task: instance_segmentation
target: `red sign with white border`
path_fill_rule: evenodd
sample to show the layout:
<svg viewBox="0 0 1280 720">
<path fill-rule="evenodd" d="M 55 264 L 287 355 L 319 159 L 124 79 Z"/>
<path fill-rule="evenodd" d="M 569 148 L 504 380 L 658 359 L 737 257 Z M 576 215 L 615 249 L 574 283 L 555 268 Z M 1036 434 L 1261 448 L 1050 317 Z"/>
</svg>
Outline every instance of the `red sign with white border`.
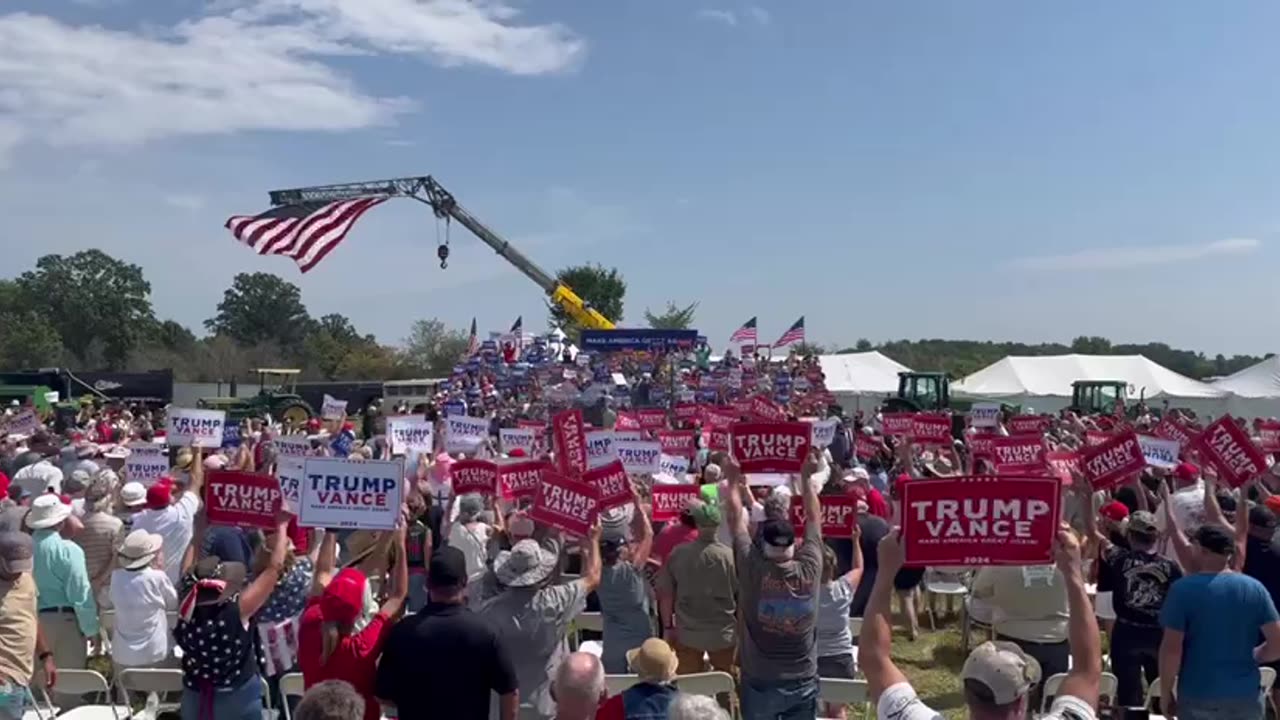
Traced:
<svg viewBox="0 0 1280 720">
<path fill-rule="evenodd" d="M 551 466 L 547 463 L 539 460 L 525 460 L 516 462 L 506 462 L 498 465 L 498 475 L 501 494 L 504 499 L 513 500 L 524 498 L 532 498 L 536 495 L 540 485 L 543 471 Z"/>
<path fill-rule="evenodd" d="M 1087 448 L 1083 453 L 1080 462 L 1081 472 L 1094 490 L 1107 490 L 1123 482 L 1133 475 L 1142 471 L 1147 465 L 1137 434 L 1130 430 L 1110 438 L 1106 443 Z"/>
<path fill-rule="evenodd" d="M 756 395 L 751 398 L 750 414 L 758 421 L 763 422 L 786 422 L 786 414 L 781 407 L 768 398 L 760 395 Z"/>
<path fill-rule="evenodd" d="M 629 504 L 633 501 L 629 477 L 620 460 L 615 460 L 607 464 L 589 471 L 583 475 L 583 482 L 597 488 L 599 508 L 602 511 Z"/>
<path fill-rule="evenodd" d="M 1214 466 L 1220 477 L 1232 487 L 1239 487 L 1266 471 L 1268 466 L 1262 453 L 1252 442 L 1247 434 L 1237 426 L 1232 417 L 1228 415 L 1209 425 L 1195 442 L 1204 460 Z"/>
<path fill-rule="evenodd" d="M 1054 477 L 976 476 L 972 477 L 915 479 L 903 485 L 903 540 L 907 566 L 955 566 L 1040 565 L 1053 563 L 1052 549 L 1059 525 L 1060 481 Z"/>
<path fill-rule="evenodd" d="M 573 409 L 557 413 L 552 419 L 553 440 L 557 463 L 562 473 L 572 476 L 579 476 L 588 469 L 588 456 L 586 447 L 585 428 L 581 410 Z"/>
<path fill-rule="evenodd" d="M 993 438 L 991 445 L 991 455 L 996 473 L 1004 475 L 1035 475 L 1044 471 L 1046 447 L 1042 434 L 1025 434 L 1004 437 L 998 436 Z"/>
<path fill-rule="evenodd" d="M 586 536 L 598 513 L 597 489 L 593 486 L 549 469 L 543 469 L 541 484 L 538 488 L 530 514 L 532 519 L 572 535 Z"/>
<path fill-rule="evenodd" d="M 494 462 L 476 459 L 465 459 L 455 462 L 451 467 L 451 481 L 455 495 L 461 495 L 473 493 L 489 496 L 493 496 L 497 492 L 498 480 L 498 466 Z"/>
<path fill-rule="evenodd" d="M 234 471 L 208 471 L 205 486 L 206 517 L 210 525 L 274 529 L 277 525 L 276 517 L 282 507 L 283 498 L 278 480 L 271 475 Z"/>
<path fill-rule="evenodd" d="M 694 431 L 675 430 L 657 432 L 659 442 L 665 454 L 691 458 L 696 454 L 697 449 Z"/>
<path fill-rule="evenodd" d="M 811 444 L 811 426 L 805 422 L 760 423 L 735 423 L 730 430 L 732 452 L 743 473 L 799 472 L 803 465 Z"/>
<path fill-rule="evenodd" d="M 700 498 L 700 491 L 697 486 L 685 485 L 655 485 L 652 489 L 652 521 L 657 522 L 664 522 L 676 519 L 688 504 Z"/>
<path fill-rule="evenodd" d="M 882 415 L 882 430 L 885 435 L 901 437 L 910 437 L 913 432 L 914 413 L 886 413 Z"/>
<path fill-rule="evenodd" d="M 822 518 L 821 535 L 824 537 L 849 539 L 858 516 L 856 497 L 843 495 L 824 495 L 819 498 Z M 803 498 L 798 496 L 792 496 L 790 515 L 797 536 L 803 536 L 806 520 L 806 516 Z"/>
<path fill-rule="evenodd" d="M 951 431 L 952 423 L 950 417 L 940 414 L 918 413 L 913 416 L 911 436 L 914 443 L 922 445 L 950 445 L 952 440 Z"/>
<path fill-rule="evenodd" d="M 1042 434 L 1048 431 L 1052 424 L 1052 417 L 1043 415 L 1023 415 L 1011 417 L 1008 423 L 1008 429 L 1011 434 Z"/>
</svg>

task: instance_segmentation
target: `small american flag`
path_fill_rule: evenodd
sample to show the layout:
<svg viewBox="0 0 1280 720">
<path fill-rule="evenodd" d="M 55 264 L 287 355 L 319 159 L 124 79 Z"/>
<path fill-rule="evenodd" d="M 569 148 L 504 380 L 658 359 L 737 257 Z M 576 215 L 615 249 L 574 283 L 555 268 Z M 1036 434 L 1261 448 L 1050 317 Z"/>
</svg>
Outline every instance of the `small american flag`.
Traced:
<svg viewBox="0 0 1280 720">
<path fill-rule="evenodd" d="M 470 358 L 476 355 L 479 349 L 479 341 L 477 331 L 477 321 L 474 317 L 470 328 L 469 341 L 466 353 L 466 358 Z"/>
<path fill-rule="evenodd" d="M 510 332 L 515 338 L 515 347 L 518 354 L 522 349 L 523 329 L 522 316 L 519 315 L 511 327 Z"/>
<path fill-rule="evenodd" d="M 751 344 L 755 344 L 758 342 L 757 317 L 752 317 L 731 335 L 729 341 L 730 343 Z"/>
<path fill-rule="evenodd" d="M 783 347 L 795 343 L 803 343 L 805 340 L 805 330 L 804 317 L 802 316 L 774 343 L 773 347 Z"/>
<path fill-rule="evenodd" d="M 313 268 L 340 244 L 358 219 L 368 210 L 385 201 L 386 197 L 363 197 L 327 203 L 308 202 L 277 207 L 255 216 L 232 216 L 225 224 L 238 241 L 248 246 L 261 255 L 281 255 L 292 258 L 304 274 Z"/>
</svg>

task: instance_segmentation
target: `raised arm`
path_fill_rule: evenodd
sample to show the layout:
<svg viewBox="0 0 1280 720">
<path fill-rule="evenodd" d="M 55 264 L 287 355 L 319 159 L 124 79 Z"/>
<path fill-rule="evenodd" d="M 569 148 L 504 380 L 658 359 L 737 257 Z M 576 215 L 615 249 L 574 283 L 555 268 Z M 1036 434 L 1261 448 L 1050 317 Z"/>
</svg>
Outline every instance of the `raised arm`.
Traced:
<svg viewBox="0 0 1280 720">
<path fill-rule="evenodd" d="M 273 538 L 273 544 L 268 563 L 240 595 L 239 606 L 242 621 L 247 623 L 266 603 L 281 577 L 288 547 L 288 526 L 291 516 L 286 513 L 280 513 Z"/>
<path fill-rule="evenodd" d="M 1180 565 L 1185 572 L 1194 567 L 1194 557 L 1188 541 L 1179 526 L 1176 515 L 1173 510 L 1167 483 L 1162 483 L 1160 487 L 1160 496 L 1165 515 L 1166 531 Z"/>
<path fill-rule="evenodd" d="M 599 544 L 602 532 L 601 524 L 598 519 L 586 535 L 580 541 L 580 551 L 582 571 L 581 580 L 585 585 L 587 593 L 595 591 L 600 584 L 602 573 L 602 560 L 600 555 Z"/>
<path fill-rule="evenodd" d="M 864 568 L 864 561 L 861 543 L 860 513 L 855 512 L 855 516 L 850 536 L 852 541 L 852 565 L 850 570 L 843 578 L 849 586 L 856 589 L 859 585 L 863 576 Z"/>
<path fill-rule="evenodd" d="M 633 483 L 631 484 L 633 504 L 632 530 L 635 537 L 635 543 L 631 556 L 631 564 L 638 570 L 643 570 L 649 559 L 652 550 L 653 538 L 652 526 L 646 513 L 641 503 L 640 497 Z"/>
<path fill-rule="evenodd" d="M 310 591 L 311 596 L 319 595 L 333 578 L 337 561 L 337 532 L 326 531 L 320 545 L 314 568 L 312 585 Z"/>
<path fill-rule="evenodd" d="M 193 447 L 190 448 L 192 455 L 192 459 L 190 467 L 190 481 L 185 491 L 199 498 L 202 492 L 204 480 L 203 448 Z"/>
<path fill-rule="evenodd" d="M 747 526 L 747 515 L 743 507 L 742 493 L 744 489 L 746 480 L 737 463 L 727 458 L 722 465 L 728 480 L 727 495 L 721 498 L 725 511 L 725 520 L 728 524 L 735 544 L 740 541 L 749 541 L 749 534 Z"/>
<path fill-rule="evenodd" d="M 406 524 L 402 522 L 391 534 L 395 556 L 395 560 L 391 575 L 391 589 L 381 608 L 381 612 L 390 618 L 395 618 L 402 611 L 409 592 L 408 555 L 405 545 L 406 529 Z"/>
<path fill-rule="evenodd" d="M 822 524 L 821 506 L 816 489 L 812 480 L 814 474 L 818 472 L 820 465 L 820 456 L 821 450 L 812 449 L 802 469 L 801 478 L 801 491 L 806 514 L 805 531 L 805 541 L 810 542 L 820 541 Z"/>
<path fill-rule="evenodd" d="M 1234 553 L 1231 564 L 1232 569 L 1237 572 L 1243 572 L 1247 554 L 1249 526 L 1248 514 L 1249 506 L 1247 489 L 1248 483 L 1238 488 L 1236 500 L 1236 510 L 1234 530 Z"/>
<path fill-rule="evenodd" d="M 865 612 L 858 647 L 858 664 L 868 682 L 869 696 L 873 707 L 878 704 L 880 696 L 890 687 L 907 681 L 906 677 L 891 659 L 892 625 L 890 604 L 893 593 L 893 579 L 905 561 L 900 528 L 895 528 L 882 539 L 877 548 L 878 568 L 874 585 Z"/>
<path fill-rule="evenodd" d="M 1068 636 L 1071 653 L 1072 667 L 1062 685 L 1061 694 L 1078 698 L 1097 710 L 1102 670 L 1100 632 L 1093 607 L 1086 591 L 1080 543 L 1074 532 L 1064 525 L 1059 531 L 1055 551 L 1057 565 L 1065 580 L 1069 610 Z"/>
</svg>

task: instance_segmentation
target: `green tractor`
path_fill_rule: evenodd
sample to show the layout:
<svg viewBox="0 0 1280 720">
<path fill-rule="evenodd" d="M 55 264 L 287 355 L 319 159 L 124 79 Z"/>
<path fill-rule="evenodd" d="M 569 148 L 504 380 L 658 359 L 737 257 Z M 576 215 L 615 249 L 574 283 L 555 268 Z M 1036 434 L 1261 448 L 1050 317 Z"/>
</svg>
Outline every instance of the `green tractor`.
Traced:
<svg viewBox="0 0 1280 720">
<path fill-rule="evenodd" d="M 49 413 L 56 403 L 50 401 L 54 394 L 52 388 L 44 385 L 13 385 L 0 383 L 0 411 L 15 402 L 19 405 L 32 406 L 42 415 Z"/>
<path fill-rule="evenodd" d="M 1072 402 L 1069 409 L 1078 414 L 1085 415 L 1090 414 L 1123 415 L 1127 409 L 1126 404 L 1126 397 L 1129 384 L 1123 381 L 1105 380 L 1106 381 L 1080 380 L 1072 383 Z"/>
<path fill-rule="evenodd" d="M 251 370 L 258 376 L 260 390 L 257 395 L 243 398 L 232 396 L 226 397 L 202 398 L 198 400 L 198 407 L 225 411 L 229 421 L 238 421 L 248 418 L 261 418 L 268 414 L 277 421 L 296 427 L 304 426 L 316 414 L 313 408 L 296 393 L 298 375 L 302 372 L 297 369 L 264 368 Z"/>
<path fill-rule="evenodd" d="M 951 407 L 949 378 L 945 372 L 900 372 L 897 396 L 884 400 L 883 404 L 886 412 L 914 412 L 943 410 Z"/>
</svg>

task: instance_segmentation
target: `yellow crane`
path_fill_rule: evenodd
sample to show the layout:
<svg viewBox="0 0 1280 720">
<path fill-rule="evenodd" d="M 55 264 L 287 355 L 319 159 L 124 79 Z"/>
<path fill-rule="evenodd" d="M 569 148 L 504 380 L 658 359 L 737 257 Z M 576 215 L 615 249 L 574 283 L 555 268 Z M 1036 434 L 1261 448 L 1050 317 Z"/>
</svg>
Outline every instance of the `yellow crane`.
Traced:
<svg viewBox="0 0 1280 720">
<path fill-rule="evenodd" d="M 457 221 L 539 286 L 552 302 L 584 328 L 608 330 L 616 327 L 610 320 L 591 307 L 570 288 L 550 275 L 457 203 L 453 195 L 429 175 L 392 179 L 270 191 L 270 201 L 273 206 L 292 205 L 307 202 L 329 202 L 362 197 L 404 197 L 414 199 L 430 206 L 437 217 L 447 221 Z M 447 267 L 449 248 L 447 240 L 437 247 L 442 269 Z"/>
</svg>

